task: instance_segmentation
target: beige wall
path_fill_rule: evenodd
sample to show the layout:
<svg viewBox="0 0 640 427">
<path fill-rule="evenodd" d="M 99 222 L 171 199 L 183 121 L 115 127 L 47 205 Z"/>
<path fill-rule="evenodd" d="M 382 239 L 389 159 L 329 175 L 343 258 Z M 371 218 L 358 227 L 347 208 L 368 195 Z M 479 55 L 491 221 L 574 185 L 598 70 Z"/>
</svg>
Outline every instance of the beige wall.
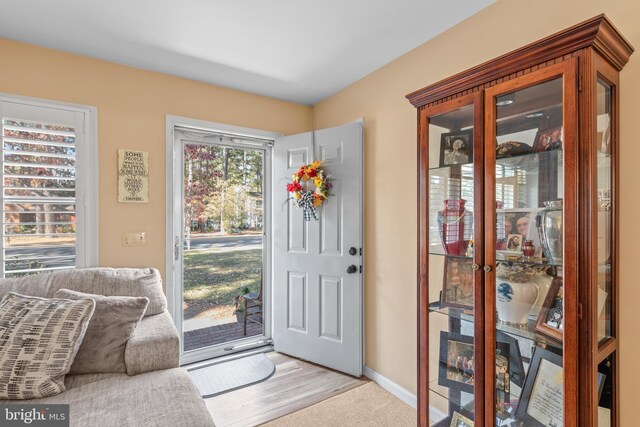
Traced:
<svg viewBox="0 0 640 427">
<path fill-rule="evenodd" d="M 500 0 L 492 6 L 368 76 L 314 107 L 314 128 L 320 128 L 338 125 L 361 117 L 365 117 L 366 247 L 366 364 L 411 391 L 416 389 L 416 144 L 416 111 L 405 98 L 406 94 L 596 15 L 604 12 L 636 48 L 640 50 L 640 26 L 636 23 L 640 13 L 640 3 L 636 0 L 611 0 L 607 2 L 592 0 L 556 1 Z M 623 425 L 630 425 L 637 412 L 639 374 L 633 362 L 640 350 L 640 336 L 636 331 L 637 321 L 634 317 L 640 303 L 640 287 L 635 282 L 635 255 L 640 237 L 640 229 L 635 225 L 640 207 L 637 184 L 637 163 L 640 158 L 640 144 L 636 143 L 640 130 L 640 53 L 636 53 L 622 73 L 621 118 L 621 189 L 622 195 L 621 234 L 621 341 L 622 367 L 621 386 Z"/>
<path fill-rule="evenodd" d="M 312 110 L 308 107 L 165 75 L 7 40 L 0 38 L 0 55 L 3 59 L 0 69 L 0 92 L 94 106 L 98 108 L 99 146 L 99 197 L 100 211 L 99 240 L 100 266 L 151 266 L 160 269 L 164 278 L 165 254 L 165 204 L 166 154 L 165 119 L 168 114 L 290 134 L 311 130 Z M 150 151 L 150 202 L 146 204 L 117 203 L 117 148 L 128 148 Z M 139 247 L 121 247 L 121 232 L 144 230 L 147 234 L 147 245 Z"/>
</svg>

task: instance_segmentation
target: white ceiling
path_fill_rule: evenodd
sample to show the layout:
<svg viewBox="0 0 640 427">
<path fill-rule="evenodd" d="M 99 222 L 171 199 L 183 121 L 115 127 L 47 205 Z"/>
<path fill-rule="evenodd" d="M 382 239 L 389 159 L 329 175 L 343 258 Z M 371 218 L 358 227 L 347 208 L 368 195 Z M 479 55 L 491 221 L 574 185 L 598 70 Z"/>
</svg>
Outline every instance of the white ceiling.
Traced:
<svg viewBox="0 0 640 427">
<path fill-rule="evenodd" d="M 146 69 L 162 72 L 303 104 L 315 104 L 444 31 L 491 4 L 496 0 L 158 0 L 0 0 L 0 36 Z"/>
</svg>

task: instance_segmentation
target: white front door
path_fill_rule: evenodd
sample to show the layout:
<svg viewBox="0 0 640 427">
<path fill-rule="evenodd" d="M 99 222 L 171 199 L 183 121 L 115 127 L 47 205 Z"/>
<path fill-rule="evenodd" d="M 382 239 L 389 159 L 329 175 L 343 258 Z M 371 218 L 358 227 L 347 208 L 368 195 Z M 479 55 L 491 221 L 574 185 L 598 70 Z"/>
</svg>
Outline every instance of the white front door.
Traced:
<svg viewBox="0 0 640 427">
<path fill-rule="evenodd" d="M 363 217 L 363 130 L 361 121 L 334 128 L 277 138 L 274 147 L 274 276 L 273 295 L 274 347 L 278 351 L 357 376 L 362 375 L 363 361 L 363 292 L 362 267 Z M 290 195 L 286 190 L 286 178 L 290 178 L 302 164 L 307 164 L 320 159 L 324 172 L 332 176 L 331 196 L 318 210 L 319 220 L 304 221 L 302 210 L 286 200 Z"/>
</svg>

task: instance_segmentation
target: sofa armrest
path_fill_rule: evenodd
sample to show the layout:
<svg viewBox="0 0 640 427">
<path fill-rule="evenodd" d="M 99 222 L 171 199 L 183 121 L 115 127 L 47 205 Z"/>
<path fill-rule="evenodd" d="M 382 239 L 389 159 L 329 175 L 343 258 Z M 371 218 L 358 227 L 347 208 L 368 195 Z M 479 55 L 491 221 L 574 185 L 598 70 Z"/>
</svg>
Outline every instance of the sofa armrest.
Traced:
<svg viewBox="0 0 640 427">
<path fill-rule="evenodd" d="M 179 367 L 180 349 L 180 339 L 169 312 L 165 311 L 160 314 L 144 317 L 138 325 L 127 343 L 125 351 L 125 362 L 128 375 L 135 375 L 147 372 Z"/>
</svg>

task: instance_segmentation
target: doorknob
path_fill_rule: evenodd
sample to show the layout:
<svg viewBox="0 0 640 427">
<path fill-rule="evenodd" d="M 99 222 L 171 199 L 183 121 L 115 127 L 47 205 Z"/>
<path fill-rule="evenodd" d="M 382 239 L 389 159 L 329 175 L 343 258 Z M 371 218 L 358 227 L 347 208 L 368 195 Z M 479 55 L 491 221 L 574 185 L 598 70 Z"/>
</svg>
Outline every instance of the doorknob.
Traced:
<svg viewBox="0 0 640 427">
<path fill-rule="evenodd" d="M 353 256 L 357 254 L 357 249 L 354 247 L 350 247 L 349 252 L 349 254 Z"/>
<path fill-rule="evenodd" d="M 352 274 L 356 272 L 357 271 L 357 267 L 355 265 L 351 265 L 347 267 L 346 271 L 348 274 Z"/>
</svg>

